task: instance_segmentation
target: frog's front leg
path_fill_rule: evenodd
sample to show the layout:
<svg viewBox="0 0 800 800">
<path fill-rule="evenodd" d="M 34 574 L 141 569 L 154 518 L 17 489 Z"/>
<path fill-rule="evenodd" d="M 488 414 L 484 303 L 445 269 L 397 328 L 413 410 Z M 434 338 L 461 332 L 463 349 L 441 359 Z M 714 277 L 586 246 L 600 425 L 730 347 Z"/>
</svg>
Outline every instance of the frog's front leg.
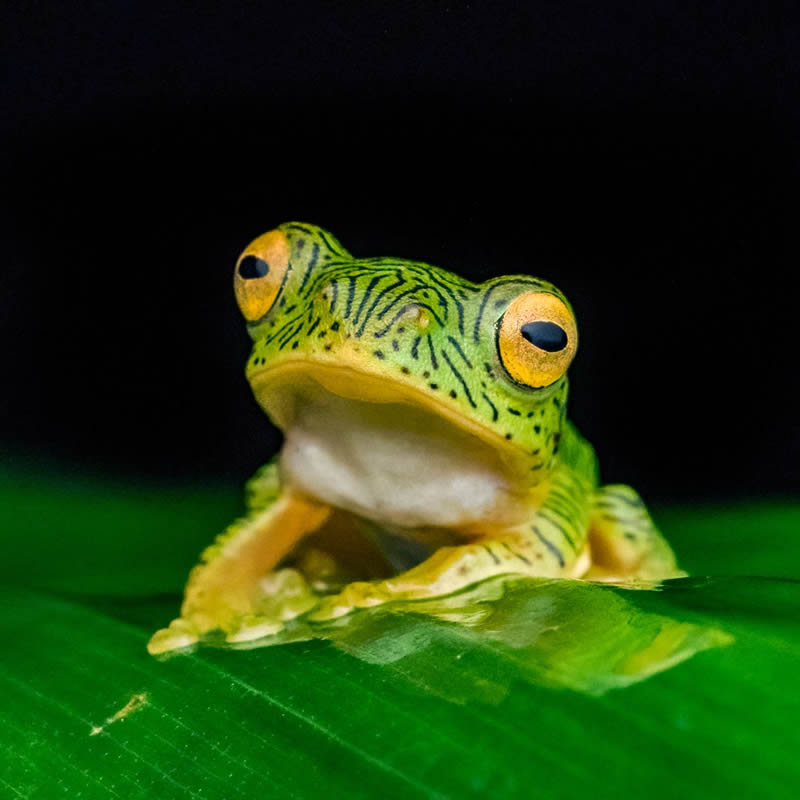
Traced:
<svg viewBox="0 0 800 800">
<path fill-rule="evenodd" d="M 231 641 L 272 633 L 280 628 L 284 620 L 308 611 L 318 600 L 300 572 L 292 569 L 272 570 L 298 541 L 321 526 L 331 514 L 331 508 L 290 489 L 281 489 L 278 484 L 277 469 L 274 463 L 264 468 L 248 485 L 250 512 L 227 529 L 202 553 L 200 562 L 190 573 L 181 610 L 181 616 L 151 638 L 148 648 L 151 653 L 159 653 L 191 645 L 207 634 L 219 630 Z"/>
<path fill-rule="evenodd" d="M 665 579 L 686 576 L 685 572 L 678 568 L 674 553 L 654 524 L 642 500 L 632 488 L 624 485 L 609 485 L 596 490 L 589 525 L 589 541 L 593 563 L 585 577 L 590 580 L 613 582 L 659 581 Z"/>
<path fill-rule="evenodd" d="M 415 600 L 447 595 L 491 577 L 503 575 L 522 575 L 534 577 L 581 577 L 589 567 L 589 555 L 586 540 L 587 523 L 591 504 L 591 494 L 576 476 L 563 470 L 549 486 L 544 502 L 539 501 L 527 521 L 521 524 L 476 537 L 464 545 L 443 547 L 421 563 L 405 572 L 381 581 L 351 583 L 337 595 L 323 599 L 310 618 L 321 620 L 339 617 L 356 608 L 373 606 L 395 600 Z"/>
</svg>

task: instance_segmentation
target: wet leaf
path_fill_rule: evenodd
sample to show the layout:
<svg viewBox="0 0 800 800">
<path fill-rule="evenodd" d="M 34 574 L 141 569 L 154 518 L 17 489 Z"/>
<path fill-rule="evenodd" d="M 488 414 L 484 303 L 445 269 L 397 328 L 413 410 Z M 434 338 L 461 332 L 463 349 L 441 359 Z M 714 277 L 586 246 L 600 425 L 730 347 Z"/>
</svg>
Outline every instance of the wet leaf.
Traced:
<svg viewBox="0 0 800 800">
<path fill-rule="evenodd" d="M 796 674 L 800 656 L 800 583 L 795 582 L 800 552 L 800 510 L 773 502 L 729 510 L 672 509 L 657 516 L 692 573 L 718 575 L 669 582 L 661 591 L 634 591 L 564 582 L 511 582 L 424 606 L 375 610 L 340 626 L 296 628 L 294 642 L 244 651 L 208 648 L 158 661 L 144 651 L 149 634 L 174 616 L 186 570 L 201 548 L 238 508 L 236 491 L 151 490 L 9 473 L 0 481 L 0 527 L 4 545 L 0 623 L 3 644 L 0 713 L 0 795 L 12 797 L 319 797 L 571 797 L 576 796 L 795 797 L 799 783 Z"/>
<path fill-rule="evenodd" d="M 636 593 L 578 581 L 499 578 L 489 580 L 457 594 L 431 600 L 389 603 L 372 609 L 360 609 L 331 623 L 314 622 L 302 617 L 292 622 L 284 632 L 234 646 L 233 649 L 252 649 L 314 639 L 330 641 L 339 649 L 371 664 L 394 665 L 415 685 L 436 696 L 461 704 L 469 700 L 499 703 L 519 680 L 554 689 L 565 688 L 594 695 L 631 685 L 671 667 L 708 648 L 730 645 L 735 639 L 720 629 L 681 621 L 675 617 L 640 611 L 633 600 Z M 442 663 L 456 664 L 458 669 L 442 671 Z M 220 647 L 232 647 L 220 640 Z M 497 664 L 503 664 L 496 678 Z"/>
</svg>

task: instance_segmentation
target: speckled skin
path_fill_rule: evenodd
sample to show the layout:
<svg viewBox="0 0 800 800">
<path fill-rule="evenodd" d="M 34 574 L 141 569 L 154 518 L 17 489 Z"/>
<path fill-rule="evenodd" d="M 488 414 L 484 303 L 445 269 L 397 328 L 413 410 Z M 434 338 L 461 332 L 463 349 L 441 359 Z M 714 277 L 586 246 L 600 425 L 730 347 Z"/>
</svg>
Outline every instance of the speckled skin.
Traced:
<svg viewBox="0 0 800 800">
<path fill-rule="evenodd" d="M 298 351 L 310 359 L 337 364 L 344 348 L 358 355 L 370 372 L 408 386 L 511 441 L 529 456 L 533 484 L 550 469 L 566 413 L 567 377 L 535 393 L 506 378 L 498 364 L 495 325 L 510 301 L 522 291 L 532 289 L 553 293 L 566 302 L 560 292 L 546 281 L 524 276 L 500 277 L 479 286 L 439 268 L 417 262 L 387 258 L 353 259 L 329 233 L 310 226 L 291 223 L 281 227 L 291 242 L 293 273 L 271 313 L 248 328 L 255 342 L 246 373 L 251 383 L 264 367 L 295 358 Z"/>
<path fill-rule="evenodd" d="M 396 404 L 422 410 L 435 426 L 460 431 L 482 456 L 496 458 L 507 508 L 470 516 L 444 530 L 435 526 L 401 530 L 377 508 L 366 515 L 335 507 L 288 479 L 276 460 L 259 472 L 250 484 L 249 514 L 221 535 L 190 576 L 181 618 L 154 636 L 149 649 L 155 653 L 182 647 L 221 630 L 230 641 L 244 641 L 275 632 L 291 617 L 309 611 L 317 620 L 339 616 L 356 607 L 449 593 L 489 576 L 505 574 L 609 580 L 658 579 L 679 575 L 674 556 L 634 491 L 625 486 L 599 487 L 594 452 L 566 419 L 567 374 L 538 389 L 513 380 L 504 364 L 499 339 L 504 313 L 520 294 L 534 292 L 555 296 L 569 309 L 566 299 L 551 283 L 527 276 L 499 277 L 478 285 L 424 263 L 390 258 L 354 259 L 329 232 L 308 224 L 286 223 L 276 230 L 289 261 L 269 308 L 247 326 L 254 343 L 246 373 L 259 403 L 279 427 L 290 433 L 305 395 L 294 390 L 303 381 L 324 386 L 325 395 L 361 403 Z M 387 533 L 424 543 L 429 556 L 408 570 L 392 575 L 380 543 Z M 348 538 L 347 527 L 358 531 L 364 569 L 349 545 L 347 559 L 336 554 L 335 542 Z M 402 413 L 386 424 L 403 427 Z M 378 576 L 380 580 L 350 580 Z"/>
</svg>

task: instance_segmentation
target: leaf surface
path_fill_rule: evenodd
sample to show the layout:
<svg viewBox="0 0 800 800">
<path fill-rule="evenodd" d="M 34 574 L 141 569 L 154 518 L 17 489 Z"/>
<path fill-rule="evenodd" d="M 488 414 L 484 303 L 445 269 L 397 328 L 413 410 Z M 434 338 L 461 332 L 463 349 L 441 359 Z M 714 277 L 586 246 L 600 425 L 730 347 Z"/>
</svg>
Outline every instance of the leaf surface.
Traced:
<svg viewBox="0 0 800 800">
<path fill-rule="evenodd" d="M 799 784 L 796 671 L 800 662 L 798 562 L 800 509 L 788 503 L 664 510 L 657 518 L 691 572 L 718 576 L 674 581 L 661 591 L 630 591 L 565 582 L 515 583 L 500 593 L 465 598 L 457 608 L 400 609 L 367 615 L 341 629 L 296 631 L 295 642 L 244 651 L 208 648 L 158 661 L 144 651 L 149 634 L 175 615 L 182 580 L 196 553 L 238 511 L 236 492 L 141 489 L 7 473 L 0 484 L 0 522 L 5 550 L 0 628 L 3 644 L 0 713 L 0 796 L 33 798 L 310 797 L 518 797 L 723 796 L 796 797 Z"/>
</svg>

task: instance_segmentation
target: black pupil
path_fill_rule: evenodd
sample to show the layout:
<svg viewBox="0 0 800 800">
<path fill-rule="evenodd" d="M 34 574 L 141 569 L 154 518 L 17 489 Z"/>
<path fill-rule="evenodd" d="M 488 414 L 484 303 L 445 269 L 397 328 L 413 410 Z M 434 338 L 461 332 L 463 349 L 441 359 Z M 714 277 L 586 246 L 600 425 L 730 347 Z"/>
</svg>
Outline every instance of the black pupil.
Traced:
<svg viewBox="0 0 800 800">
<path fill-rule="evenodd" d="M 556 352 L 565 348 L 567 344 L 568 340 L 566 332 L 556 323 L 545 321 L 538 321 L 523 325 L 521 329 L 521 333 L 526 340 L 535 346 L 547 352 Z"/>
<path fill-rule="evenodd" d="M 244 279 L 254 279 L 263 277 L 267 275 L 269 271 L 269 264 L 264 260 L 252 255 L 248 255 L 241 260 L 238 270 L 240 276 Z"/>
</svg>

